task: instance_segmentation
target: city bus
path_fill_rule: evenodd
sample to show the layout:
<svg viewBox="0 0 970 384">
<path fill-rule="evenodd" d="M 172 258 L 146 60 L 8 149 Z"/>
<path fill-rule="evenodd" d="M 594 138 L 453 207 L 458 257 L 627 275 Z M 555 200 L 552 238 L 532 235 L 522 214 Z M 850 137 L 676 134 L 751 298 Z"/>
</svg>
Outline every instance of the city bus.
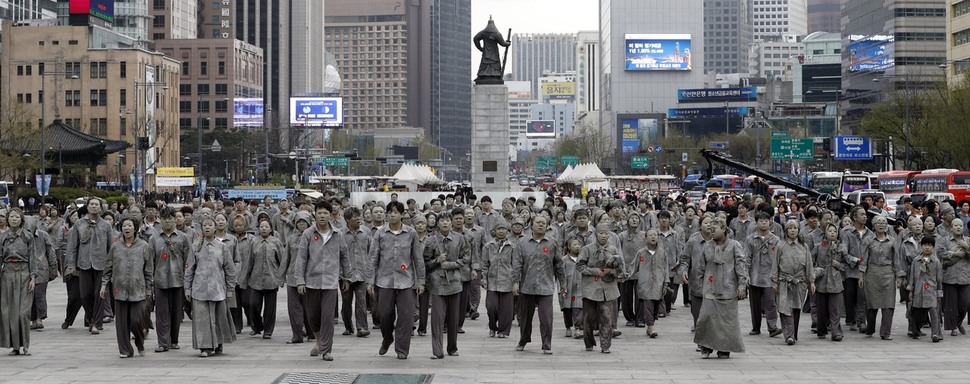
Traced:
<svg viewBox="0 0 970 384">
<path fill-rule="evenodd" d="M 878 189 L 884 193 L 887 202 L 896 202 L 902 195 L 912 193 L 911 184 L 914 176 L 920 174 L 920 171 L 895 170 L 879 173 L 877 176 Z"/>
<path fill-rule="evenodd" d="M 6 181 L 0 181 L 0 204 L 9 207 L 10 205 L 10 198 L 11 192 L 14 188 L 14 183 Z"/>
<path fill-rule="evenodd" d="M 736 175 L 715 175 L 707 182 L 705 186 L 708 192 L 716 192 L 727 191 L 744 192 L 750 188 L 750 182 L 744 177 Z"/>
<path fill-rule="evenodd" d="M 913 176 L 911 189 L 913 193 L 928 192 L 943 192 L 950 193 L 954 196 L 954 200 L 958 202 L 968 198 L 970 195 L 970 171 L 962 171 L 954 169 L 932 169 L 924 171 L 917 175 Z"/>
<path fill-rule="evenodd" d="M 867 172 L 851 171 L 843 172 L 814 172 L 809 183 L 809 187 L 823 193 L 831 194 L 837 197 L 840 197 L 857 190 L 868 189 L 873 189 L 875 186 L 875 176 Z"/>
<path fill-rule="evenodd" d="M 605 177 L 610 181 L 610 186 L 615 189 L 628 189 L 658 191 L 668 191 L 679 190 L 678 179 L 672 175 L 623 175 L 619 176 L 609 176 Z"/>
</svg>

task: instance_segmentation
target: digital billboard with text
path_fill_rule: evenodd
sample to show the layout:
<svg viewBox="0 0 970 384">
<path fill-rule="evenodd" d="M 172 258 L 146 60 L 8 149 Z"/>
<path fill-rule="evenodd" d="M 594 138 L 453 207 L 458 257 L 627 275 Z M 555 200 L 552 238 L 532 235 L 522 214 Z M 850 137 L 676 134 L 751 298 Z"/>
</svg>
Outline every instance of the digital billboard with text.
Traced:
<svg viewBox="0 0 970 384">
<path fill-rule="evenodd" d="M 342 99 L 338 97 L 292 97 L 290 100 L 290 122 L 292 126 L 305 127 L 336 128 L 343 126 L 343 122 Z"/>
<path fill-rule="evenodd" d="M 871 36 L 849 35 L 850 43 L 848 46 L 849 56 L 849 70 L 852 72 L 859 72 L 882 71 L 894 66 L 894 35 L 875 35 Z"/>
<path fill-rule="evenodd" d="M 84 15 L 88 14 L 113 24 L 114 20 L 114 0 L 70 0 L 69 5 L 69 14 L 74 15 Z"/>
<path fill-rule="evenodd" d="M 552 138 L 556 138 L 555 122 L 551 120 L 536 120 L 534 121 L 528 121 L 527 126 L 526 137 L 530 139 Z"/>
<path fill-rule="evenodd" d="M 235 98 L 233 101 L 233 127 L 259 127 L 263 126 L 264 107 L 262 98 Z"/>
<path fill-rule="evenodd" d="M 691 34 L 626 34 L 625 39 L 625 70 L 630 71 L 688 71 L 692 70 L 691 61 Z"/>
</svg>

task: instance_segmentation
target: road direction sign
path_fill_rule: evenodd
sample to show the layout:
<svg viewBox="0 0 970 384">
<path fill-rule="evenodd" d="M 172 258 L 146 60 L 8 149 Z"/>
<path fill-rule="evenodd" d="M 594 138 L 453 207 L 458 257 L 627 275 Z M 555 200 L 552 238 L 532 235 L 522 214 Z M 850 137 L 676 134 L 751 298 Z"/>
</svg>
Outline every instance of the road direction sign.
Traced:
<svg viewBox="0 0 970 384">
<path fill-rule="evenodd" d="M 578 165 L 579 161 L 579 157 L 577 156 L 566 155 L 561 157 L 561 165 L 565 167 L 565 166 L 574 165 Z"/>
<path fill-rule="evenodd" d="M 771 137 L 774 138 L 784 138 L 789 137 L 789 133 L 786 131 L 771 131 Z"/>
<path fill-rule="evenodd" d="M 634 169 L 645 169 L 649 167 L 649 156 L 632 156 L 631 161 L 631 167 Z"/>
<path fill-rule="evenodd" d="M 538 156 L 536 164 L 536 168 L 541 171 L 550 170 L 556 167 L 557 160 L 557 156 Z"/>
<path fill-rule="evenodd" d="M 814 149 L 812 139 L 771 138 L 771 159 L 776 160 L 811 160 L 814 156 Z"/>
<path fill-rule="evenodd" d="M 349 166 L 349 159 L 345 157 L 339 156 L 340 157 L 334 156 L 324 158 L 323 165 L 326 166 Z"/>
<path fill-rule="evenodd" d="M 872 144 L 870 139 L 866 137 L 856 136 L 836 136 L 834 143 L 834 160 L 873 160 L 872 148 Z"/>
</svg>

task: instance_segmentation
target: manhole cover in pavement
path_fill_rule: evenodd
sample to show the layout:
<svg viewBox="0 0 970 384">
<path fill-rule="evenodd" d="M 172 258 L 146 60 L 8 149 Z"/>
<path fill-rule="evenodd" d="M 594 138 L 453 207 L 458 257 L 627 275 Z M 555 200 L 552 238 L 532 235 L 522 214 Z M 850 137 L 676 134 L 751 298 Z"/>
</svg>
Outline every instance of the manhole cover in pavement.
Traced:
<svg viewBox="0 0 970 384">
<path fill-rule="evenodd" d="M 273 384 L 427 384 L 431 382 L 433 375 L 417 374 L 365 374 L 335 373 L 311 372 L 304 372 L 300 373 L 286 373 L 280 376 Z"/>
</svg>

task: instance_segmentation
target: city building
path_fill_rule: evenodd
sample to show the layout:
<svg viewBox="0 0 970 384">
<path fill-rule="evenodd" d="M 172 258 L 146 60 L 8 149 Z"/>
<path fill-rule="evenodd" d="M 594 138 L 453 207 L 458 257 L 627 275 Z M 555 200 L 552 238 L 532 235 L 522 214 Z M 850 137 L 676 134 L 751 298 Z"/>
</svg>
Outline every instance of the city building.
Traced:
<svg viewBox="0 0 970 384">
<path fill-rule="evenodd" d="M 901 89 L 925 90 L 934 88 L 934 84 L 945 79 L 947 56 L 946 4 L 941 1 L 928 2 L 924 0 L 891 0 L 883 2 L 843 2 L 842 15 L 842 89 L 840 100 L 842 119 L 842 132 L 855 130 L 860 123 L 862 114 L 880 97 L 874 97 L 873 92 L 888 92 Z"/>
<path fill-rule="evenodd" d="M 747 73 L 755 77 L 772 78 L 781 77 L 788 66 L 790 62 L 789 58 L 795 58 L 804 53 L 804 44 L 799 40 L 801 36 L 785 35 L 780 38 L 767 41 L 757 41 L 751 45 L 749 68 Z"/>
<path fill-rule="evenodd" d="M 576 119 L 575 106 L 572 102 L 560 104 L 536 104 L 531 106 L 529 113 L 529 121 L 552 121 L 555 135 L 548 137 L 528 137 L 528 134 L 524 135 L 524 141 L 521 135 L 519 141 L 525 144 L 519 146 L 518 150 L 523 151 L 546 150 L 550 149 L 556 138 L 571 134 L 573 130 L 573 125 Z"/>
<path fill-rule="evenodd" d="M 508 90 L 509 116 L 509 145 L 513 148 L 525 147 L 524 139 L 527 128 L 527 124 L 531 117 L 530 116 L 531 107 L 537 104 L 538 100 L 533 96 L 531 83 L 526 81 L 506 81 L 505 84 Z"/>
<path fill-rule="evenodd" d="M 753 0 L 754 24 L 753 32 L 755 41 L 770 41 L 783 40 L 785 35 L 803 36 L 808 34 L 807 0 Z"/>
<path fill-rule="evenodd" d="M 598 117 L 600 132 L 608 133 L 616 150 L 613 169 L 618 171 L 630 169 L 630 156 L 664 135 L 663 120 L 668 109 L 677 107 L 678 89 L 700 88 L 704 86 L 706 61 L 704 53 L 706 45 L 704 19 L 695 16 L 704 13 L 704 0 L 687 0 L 656 3 L 637 0 L 600 0 L 600 30 L 599 59 L 602 77 L 600 97 L 601 114 L 581 115 L 584 121 L 589 116 Z M 664 68 L 646 65 L 651 57 L 673 55 L 675 50 L 678 57 L 683 57 L 681 62 L 670 63 Z M 633 146 L 622 152 L 620 140 L 625 130 L 635 131 Z M 654 53 L 639 51 L 636 44 L 661 45 L 663 52 Z M 633 60 L 627 61 L 628 49 L 634 55 Z M 645 123 L 643 131 L 639 129 L 641 120 Z M 745 45 L 744 55 L 746 68 L 747 49 Z"/>
<path fill-rule="evenodd" d="M 577 62 L 575 67 L 576 73 L 576 101 L 577 113 L 599 110 L 600 71 L 598 58 L 599 36 L 599 31 L 580 31 L 577 36 L 576 57 Z"/>
<path fill-rule="evenodd" d="M 546 73 L 539 77 L 539 99 L 542 103 L 549 104 L 574 104 L 576 96 L 576 75 L 574 71 L 562 73 Z"/>
<path fill-rule="evenodd" d="M 148 34 L 152 40 L 175 39 L 192 39 L 205 37 L 199 36 L 197 17 L 199 4 L 207 4 L 198 0 L 152 0 L 150 9 L 151 23 L 148 28 Z M 116 2 L 116 6 L 121 2 Z"/>
<path fill-rule="evenodd" d="M 326 0 L 325 35 L 328 53 L 334 56 L 342 82 L 341 95 L 343 99 L 345 125 L 351 129 L 366 129 L 396 128 L 408 125 L 408 26 L 405 14 L 407 8 L 394 1 L 380 0 L 367 0 L 351 2 L 340 0 Z"/>
<path fill-rule="evenodd" d="M 42 117 L 47 125 L 59 118 L 75 129 L 93 136 L 132 143 L 123 157 L 118 154 L 109 156 L 105 164 L 97 165 L 96 174 L 106 180 L 127 180 L 127 175 L 135 171 L 136 137 L 147 137 L 150 148 L 136 153 L 147 176 L 144 181 L 144 190 L 154 190 L 153 172 L 156 167 L 178 167 L 180 156 L 178 123 L 179 113 L 180 62 L 161 53 L 141 49 L 134 39 L 97 26 L 14 26 L 10 20 L 4 20 L 1 28 L 3 47 L 0 53 L 0 79 L 5 85 L 0 93 L 0 106 L 21 102 L 39 123 Z"/>
<path fill-rule="evenodd" d="M 808 33 L 821 32 L 841 32 L 840 20 L 841 16 L 841 0 L 807 0 L 807 9 Z"/>
<path fill-rule="evenodd" d="M 963 81 L 963 76 L 970 67 L 970 0 L 960 0 L 948 3 L 946 10 L 947 14 L 947 62 L 946 73 L 948 80 L 951 84 Z"/>
<path fill-rule="evenodd" d="M 563 73 L 575 70 L 577 49 L 577 34 L 549 34 L 513 33 L 509 50 L 509 57 L 506 72 L 512 80 L 523 81 L 529 81 L 533 84 L 535 93 L 539 94 L 539 77 L 545 73 Z M 504 35 L 507 31 L 501 31 Z"/>
<path fill-rule="evenodd" d="M 49 19 L 57 19 L 57 0 L 27 0 L 11 1 L 7 1 L 0 1 L 0 19 L 4 19 L 11 20 L 15 23 L 28 20 Z"/>
<path fill-rule="evenodd" d="M 113 30 L 118 33 L 125 35 L 137 41 L 147 41 L 151 39 L 149 32 L 149 27 L 152 23 L 152 15 L 150 11 L 149 0 L 120 0 L 114 2 L 114 17 Z"/>
<path fill-rule="evenodd" d="M 841 56 L 842 43 L 840 33 L 815 32 L 803 38 L 804 54 L 787 60 L 791 67 L 792 97 L 793 103 L 812 102 L 827 102 L 832 103 L 837 101 L 841 87 Z"/>
<path fill-rule="evenodd" d="M 705 72 L 719 74 L 744 73 L 748 70 L 748 52 L 750 44 L 754 42 L 753 25 L 753 0 L 703 0 L 703 35 L 705 48 L 703 51 Z M 668 17 L 669 13 L 659 12 L 661 17 Z"/>
</svg>

